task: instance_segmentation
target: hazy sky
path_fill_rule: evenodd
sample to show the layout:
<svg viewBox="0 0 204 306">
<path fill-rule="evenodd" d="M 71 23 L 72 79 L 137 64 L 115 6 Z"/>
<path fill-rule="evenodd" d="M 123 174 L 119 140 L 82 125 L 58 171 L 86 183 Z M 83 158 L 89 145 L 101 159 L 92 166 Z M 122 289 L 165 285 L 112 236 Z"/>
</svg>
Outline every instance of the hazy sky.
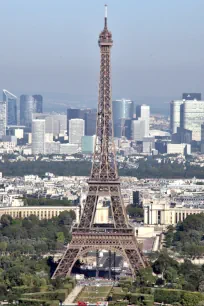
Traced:
<svg viewBox="0 0 204 306">
<path fill-rule="evenodd" d="M 103 29 L 104 3 L 108 3 L 108 24 L 113 36 L 114 43 L 112 54 L 113 98 L 122 98 L 141 99 L 146 98 L 149 103 L 162 99 L 180 97 L 183 91 L 192 91 L 204 92 L 204 0 L 198 0 L 68 0 L 0 0 L 0 41 L 0 88 L 5 88 L 19 94 L 24 92 L 55 93 L 67 93 L 74 100 L 91 101 L 97 98 L 99 69 L 99 49 L 97 43 L 99 32 Z"/>
</svg>

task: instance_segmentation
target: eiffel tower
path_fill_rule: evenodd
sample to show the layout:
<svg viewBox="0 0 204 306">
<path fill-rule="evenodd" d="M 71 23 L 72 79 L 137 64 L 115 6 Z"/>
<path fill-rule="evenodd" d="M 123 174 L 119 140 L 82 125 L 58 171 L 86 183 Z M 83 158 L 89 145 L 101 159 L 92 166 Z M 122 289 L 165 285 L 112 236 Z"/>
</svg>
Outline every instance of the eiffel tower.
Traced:
<svg viewBox="0 0 204 306">
<path fill-rule="evenodd" d="M 65 277 L 70 274 L 73 267 L 76 261 L 91 251 L 106 250 L 118 253 L 127 261 L 134 277 L 139 268 L 147 266 L 147 262 L 140 249 L 132 228 L 128 223 L 127 217 L 121 194 L 120 182 L 117 169 L 113 136 L 112 111 L 111 94 L 111 48 L 113 44 L 112 35 L 107 26 L 107 6 L 105 6 L 105 19 L 104 28 L 99 37 L 98 41 L 101 55 L 99 93 L 97 121 L 95 146 L 91 174 L 88 183 L 88 192 L 86 200 L 78 226 L 72 230 L 72 239 L 66 250 L 53 275 L 53 278 L 60 277 Z M 113 224 L 105 227 L 98 227 L 94 226 L 94 222 L 98 199 L 105 196 L 110 197 Z"/>
</svg>

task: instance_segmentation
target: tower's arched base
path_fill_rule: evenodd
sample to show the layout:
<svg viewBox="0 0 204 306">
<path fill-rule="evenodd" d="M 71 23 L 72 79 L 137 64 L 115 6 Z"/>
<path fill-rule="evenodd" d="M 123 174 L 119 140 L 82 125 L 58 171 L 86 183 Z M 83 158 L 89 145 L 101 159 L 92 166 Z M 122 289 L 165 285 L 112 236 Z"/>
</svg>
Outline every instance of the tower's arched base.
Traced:
<svg viewBox="0 0 204 306">
<path fill-rule="evenodd" d="M 142 267 L 146 266 L 145 258 L 143 256 L 140 250 L 132 229 L 104 229 L 104 231 L 100 230 L 93 230 L 85 231 L 82 229 L 78 228 L 73 231 L 72 240 L 68 246 L 66 251 L 59 264 L 52 278 L 60 277 L 64 278 L 70 274 L 75 262 L 89 252 L 95 250 L 103 249 L 118 253 L 127 261 L 132 272 L 132 276 L 135 277 L 136 272 Z"/>
</svg>

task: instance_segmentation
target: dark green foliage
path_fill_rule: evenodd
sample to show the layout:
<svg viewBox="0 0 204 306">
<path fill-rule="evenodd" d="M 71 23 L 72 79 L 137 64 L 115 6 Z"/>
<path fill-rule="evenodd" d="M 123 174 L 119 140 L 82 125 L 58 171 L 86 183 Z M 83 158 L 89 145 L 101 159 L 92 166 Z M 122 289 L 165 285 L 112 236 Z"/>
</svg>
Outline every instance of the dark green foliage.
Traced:
<svg viewBox="0 0 204 306">
<path fill-rule="evenodd" d="M 156 289 L 154 292 L 154 296 L 155 302 L 158 302 L 163 303 L 161 302 L 172 304 L 176 302 L 180 302 L 181 300 L 181 295 L 182 291 L 180 290 L 161 289 L 160 289 Z"/>
<path fill-rule="evenodd" d="M 156 286 L 164 286 L 170 288 L 177 289 L 181 289 L 191 291 L 197 291 L 204 292 L 204 266 L 201 266 L 192 264 L 190 260 L 185 260 L 183 264 L 179 264 L 164 251 L 159 254 L 157 259 L 152 263 L 153 270 L 159 277 L 156 281 Z M 136 281 L 137 286 L 142 286 L 141 283 L 137 284 L 139 277 Z"/>
<path fill-rule="evenodd" d="M 172 304 L 178 302 L 182 302 L 180 303 L 184 306 L 197 306 L 199 302 L 204 300 L 204 295 L 200 293 L 196 292 L 190 292 L 179 290 L 160 289 L 156 289 L 155 291 L 154 298 L 156 302 L 162 303 Z"/>
<path fill-rule="evenodd" d="M 154 301 L 154 297 L 153 295 L 138 293 L 131 293 L 130 298 L 130 302 L 134 303 L 135 304 L 143 303 L 145 300 L 152 301 L 152 305 Z"/>
<path fill-rule="evenodd" d="M 25 198 L 24 201 L 24 205 L 27 206 L 73 206 L 72 201 L 66 200 L 53 199 L 41 198 Z"/>
<path fill-rule="evenodd" d="M 145 287 L 143 286 L 151 287 L 155 284 L 156 280 L 156 278 L 153 274 L 153 271 L 151 267 L 146 267 L 148 268 L 141 268 L 138 272 L 136 279 L 135 284 L 137 287 Z"/>
<path fill-rule="evenodd" d="M 51 282 L 50 278 L 56 267 L 52 257 L 44 258 L 41 256 L 49 251 L 56 250 L 63 247 L 63 243 L 67 243 L 70 239 L 70 229 L 75 216 L 73 212 L 64 211 L 60 215 L 49 220 L 40 220 L 35 216 L 31 216 L 27 218 L 15 220 L 8 216 L 2 215 L 0 231 L 0 300 L 4 300 L 13 301 L 23 296 L 30 300 L 31 296 L 43 301 L 42 305 L 52 305 L 44 302 L 44 300 L 51 300 L 64 300 L 65 298 L 75 285 L 75 281 L 66 278 L 64 285 L 62 279 L 56 279 Z M 21 305 L 41 305 L 39 301 L 21 301 Z"/>
<path fill-rule="evenodd" d="M 59 301 L 58 300 L 54 301 L 54 300 L 47 301 L 35 299 L 35 300 L 23 298 L 22 297 L 19 301 L 19 305 L 22 306 L 57 306 L 59 305 Z"/>
<path fill-rule="evenodd" d="M 136 207 L 133 205 L 128 205 L 126 209 L 127 210 L 127 214 L 131 217 L 129 218 L 143 218 L 144 214 L 144 211 L 142 207 Z"/>
<path fill-rule="evenodd" d="M 60 300 L 64 301 L 66 297 L 67 297 L 70 292 L 68 289 L 59 289 L 56 291 L 39 292 L 23 294 L 22 297 L 23 298 L 31 299 L 46 300 Z"/>
<path fill-rule="evenodd" d="M 189 215 L 183 222 L 178 224 L 175 229 L 169 228 L 167 233 L 166 234 L 166 247 L 171 247 L 172 248 L 183 255 L 184 255 L 190 258 L 201 257 L 203 256 L 204 252 L 203 236 L 204 230 L 204 214 L 198 214 L 194 215 Z"/>
<path fill-rule="evenodd" d="M 3 172 L 5 176 L 22 176 L 31 174 L 36 175 L 43 176 L 47 172 L 51 172 L 55 174 L 55 175 L 68 176 L 77 175 L 81 176 L 85 176 L 89 175 L 91 168 L 91 163 L 86 161 L 78 161 L 80 160 L 75 161 L 53 162 L 54 161 L 49 162 L 41 161 L 37 160 L 32 162 L 28 161 L 20 161 L 14 163 L 8 162 L 0 163 L 0 172 Z"/>
<path fill-rule="evenodd" d="M 51 172 L 57 175 L 65 176 L 69 175 L 88 176 L 91 170 L 91 162 L 78 160 L 74 161 L 70 161 L 56 162 L 52 161 L 48 162 L 39 160 L 30 162 L 31 161 L 25 161 L 9 162 L 6 160 L 0 163 L 0 172 L 3 172 L 5 176 L 22 176 L 26 175 L 31 174 L 42 176 L 47 172 Z M 123 163 L 123 168 L 120 169 L 119 174 L 122 176 L 135 176 L 139 178 L 193 178 L 191 177 L 204 178 L 204 168 L 197 166 L 192 166 L 188 163 L 185 168 L 182 164 L 178 164 L 177 162 L 171 163 L 170 161 L 164 163 L 163 161 L 159 164 L 153 159 L 146 161 L 143 160 L 139 161 L 139 168 L 135 169 L 129 169 L 127 164 Z"/>
<path fill-rule="evenodd" d="M 75 213 L 72 211 L 64 211 L 57 217 L 47 220 L 40 220 L 34 215 L 24 219 L 23 220 L 19 219 L 20 220 L 13 219 L 9 216 L 3 215 L 1 219 L 2 228 L 0 228 L 0 253 L 10 252 L 8 253 L 18 252 L 21 254 L 33 254 L 40 255 L 63 247 L 63 244 L 67 244 L 71 240 L 70 230 L 72 223 L 75 218 Z"/>
<path fill-rule="evenodd" d="M 154 273 L 159 274 L 165 273 L 166 271 L 169 267 L 174 267 L 172 268 L 178 269 L 179 265 L 176 260 L 175 260 L 168 256 L 167 252 L 164 251 L 159 254 L 159 256 L 156 261 L 152 265 Z"/>
</svg>

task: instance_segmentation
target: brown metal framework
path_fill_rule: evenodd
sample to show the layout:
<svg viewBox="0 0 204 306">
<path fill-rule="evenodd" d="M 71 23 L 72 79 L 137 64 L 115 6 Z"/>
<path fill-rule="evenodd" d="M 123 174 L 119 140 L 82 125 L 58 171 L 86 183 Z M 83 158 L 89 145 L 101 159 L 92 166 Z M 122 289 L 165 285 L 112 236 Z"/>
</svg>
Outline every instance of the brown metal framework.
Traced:
<svg viewBox="0 0 204 306">
<path fill-rule="evenodd" d="M 129 264 L 133 276 L 140 267 L 145 267 L 147 263 L 139 247 L 132 228 L 129 226 L 121 194 L 121 190 L 116 163 L 115 152 L 113 137 L 112 111 L 111 94 L 111 67 L 110 62 L 111 48 L 113 44 L 111 32 L 107 29 L 107 16 L 106 14 L 104 28 L 99 37 L 99 44 L 101 55 L 99 93 L 98 110 L 95 148 L 91 173 L 88 183 L 89 187 L 86 202 L 80 220 L 79 225 L 73 229 L 72 235 L 72 239 L 52 278 L 59 277 L 64 277 L 70 274 L 73 267 L 77 259 L 93 250 L 105 249 L 110 251 L 117 252 L 124 257 Z M 111 200 L 111 207 L 113 222 L 113 228 L 93 228 L 94 220 L 97 207 L 97 203 L 100 196 L 109 196 Z"/>
</svg>

